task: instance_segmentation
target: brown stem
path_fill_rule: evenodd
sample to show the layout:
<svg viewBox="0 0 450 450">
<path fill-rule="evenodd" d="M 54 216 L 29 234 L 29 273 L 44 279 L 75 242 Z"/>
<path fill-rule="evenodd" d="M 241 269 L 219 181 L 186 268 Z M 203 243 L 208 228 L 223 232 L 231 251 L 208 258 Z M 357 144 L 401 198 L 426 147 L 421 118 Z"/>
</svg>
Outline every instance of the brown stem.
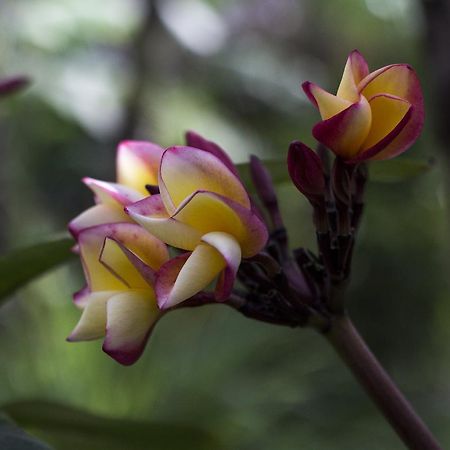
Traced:
<svg viewBox="0 0 450 450">
<path fill-rule="evenodd" d="M 328 331 L 324 334 L 328 340 L 352 372 L 362 386 L 409 449 L 414 450 L 440 450 L 441 447 L 422 420 L 415 412 L 411 405 L 405 398 L 379 363 L 353 325 L 348 316 L 341 315 L 335 317 Z"/>
</svg>

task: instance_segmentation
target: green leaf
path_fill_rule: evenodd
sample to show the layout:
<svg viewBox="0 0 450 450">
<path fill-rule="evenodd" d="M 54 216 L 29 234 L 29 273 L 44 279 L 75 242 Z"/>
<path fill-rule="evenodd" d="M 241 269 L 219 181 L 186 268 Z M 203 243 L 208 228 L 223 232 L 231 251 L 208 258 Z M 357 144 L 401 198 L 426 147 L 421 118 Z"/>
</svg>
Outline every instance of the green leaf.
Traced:
<svg viewBox="0 0 450 450">
<path fill-rule="evenodd" d="M 73 239 L 67 237 L 63 237 L 36 244 L 26 247 L 14 250 L 4 255 L 0 256 L 0 302 L 18 288 L 22 286 L 32 279 L 50 269 L 68 260 L 74 256 L 70 250 L 74 243 Z"/>
<path fill-rule="evenodd" d="M 117 450 L 171 450 L 179 448 L 201 450 L 220 449 L 221 445 L 211 434 L 200 427 L 174 422 L 154 422 L 102 417 L 71 407 L 47 401 L 23 401 L 4 406 L 3 410 L 21 426 L 49 442 L 58 450 L 100 449 Z"/>
<path fill-rule="evenodd" d="M 51 450 L 50 447 L 30 436 L 23 431 L 7 419 L 4 415 L 0 414 L 0 449 L 11 450 Z"/>
<path fill-rule="evenodd" d="M 432 162 L 424 159 L 417 159 L 399 158 L 390 160 L 371 163 L 369 166 L 369 180 L 374 182 L 391 183 L 406 181 L 422 175 L 430 170 L 433 166 Z"/>
</svg>

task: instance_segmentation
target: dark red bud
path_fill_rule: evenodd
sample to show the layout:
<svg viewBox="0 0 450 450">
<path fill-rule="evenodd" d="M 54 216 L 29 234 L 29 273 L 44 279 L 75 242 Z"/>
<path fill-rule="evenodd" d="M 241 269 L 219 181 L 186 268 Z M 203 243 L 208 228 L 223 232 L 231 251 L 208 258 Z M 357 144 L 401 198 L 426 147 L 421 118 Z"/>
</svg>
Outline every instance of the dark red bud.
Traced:
<svg viewBox="0 0 450 450">
<path fill-rule="evenodd" d="M 260 197 L 264 204 L 269 204 L 276 203 L 277 199 L 272 182 L 271 176 L 266 168 L 258 157 L 254 155 L 251 155 L 250 160 L 250 171 L 252 180 L 254 185 L 257 190 Z"/>
<path fill-rule="evenodd" d="M 287 161 L 289 174 L 294 184 L 300 192 L 304 194 L 309 200 L 313 201 L 320 197 L 324 196 L 326 188 L 322 163 L 318 155 L 306 145 L 298 141 L 295 141 L 290 144 Z"/>
<path fill-rule="evenodd" d="M 255 155 L 251 155 L 250 160 L 250 172 L 253 184 L 261 201 L 267 210 L 272 221 L 272 223 L 275 229 L 284 227 L 280 212 L 277 198 L 270 173 L 259 158 Z"/>
</svg>

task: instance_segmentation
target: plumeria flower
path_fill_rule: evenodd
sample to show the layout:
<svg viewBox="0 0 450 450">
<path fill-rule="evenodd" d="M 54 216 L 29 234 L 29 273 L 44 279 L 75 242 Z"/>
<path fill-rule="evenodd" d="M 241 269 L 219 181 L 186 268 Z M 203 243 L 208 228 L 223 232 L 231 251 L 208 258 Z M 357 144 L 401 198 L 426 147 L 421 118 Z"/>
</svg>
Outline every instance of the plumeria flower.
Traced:
<svg viewBox="0 0 450 450">
<path fill-rule="evenodd" d="M 255 256 L 264 246 L 267 239 L 267 229 L 253 208 L 247 192 L 239 179 L 235 168 L 226 154 L 217 145 L 205 140 L 199 136 L 191 133 L 188 137 L 188 142 L 201 148 L 186 146 L 169 147 L 162 155 L 158 178 L 160 194 L 151 196 L 125 208 L 129 215 L 151 233 L 169 245 L 189 252 L 171 259 L 159 270 L 156 283 L 156 290 L 159 307 L 163 309 L 173 307 L 203 290 L 219 276 L 215 291 L 216 300 L 224 300 L 229 297 L 241 259 Z"/>
<path fill-rule="evenodd" d="M 131 222 L 130 218 L 124 211 L 124 207 L 150 195 L 146 186 L 157 185 L 158 169 L 163 149 L 157 145 L 150 142 L 138 141 L 123 141 L 118 147 L 116 161 L 117 183 L 107 182 L 84 177 L 83 181 L 95 194 L 96 205 L 83 212 L 69 223 L 69 229 L 76 238 L 83 229 L 100 224 L 122 222 Z"/>
<path fill-rule="evenodd" d="M 322 119 L 313 129 L 313 134 L 316 139 L 349 163 L 354 163 L 369 160 L 380 160 L 392 158 L 407 150 L 416 140 L 422 129 L 424 117 L 423 97 L 418 79 L 413 69 L 408 64 L 394 64 L 383 67 L 373 72 L 369 72 L 368 66 L 362 55 L 356 50 L 349 55 L 336 96 L 309 82 L 304 82 L 303 88 L 310 101 L 318 108 Z"/>
<path fill-rule="evenodd" d="M 78 245 L 88 286 L 75 295 L 75 304 L 83 310 L 80 320 L 67 340 L 72 342 L 91 340 L 104 337 L 103 350 L 120 363 L 126 365 L 132 364 L 140 357 L 153 326 L 162 314 L 157 305 L 154 288 L 155 273 L 169 258 L 167 248 L 163 243 L 136 224 L 128 223 L 117 223 L 94 226 L 83 230 L 78 234 Z"/>
</svg>

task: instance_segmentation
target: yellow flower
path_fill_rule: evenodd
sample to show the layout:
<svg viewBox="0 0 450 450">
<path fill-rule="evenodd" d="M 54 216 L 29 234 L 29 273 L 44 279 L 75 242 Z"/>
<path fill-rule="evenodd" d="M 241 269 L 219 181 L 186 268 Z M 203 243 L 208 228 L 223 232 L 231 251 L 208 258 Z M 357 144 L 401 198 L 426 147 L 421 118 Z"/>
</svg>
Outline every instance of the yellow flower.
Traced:
<svg viewBox="0 0 450 450">
<path fill-rule="evenodd" d="M 309 99 L 319 110 L 322 120 L 313 127 L 313 134 L 315 138 L 349 163 L 354 163 L 367 160 L 380 160 L 395 157 L 409 148 L 420 134 L 424 119 L 423 97 L 418 79 L 413 69 L 408 64 L 395 64 L 383 67 L 373 72 L 369 72 L 368 66 L 362 55 L 356 50 L 349 55 L 336 96 L 307 81 L 302 86 Z"/>
</svg>

